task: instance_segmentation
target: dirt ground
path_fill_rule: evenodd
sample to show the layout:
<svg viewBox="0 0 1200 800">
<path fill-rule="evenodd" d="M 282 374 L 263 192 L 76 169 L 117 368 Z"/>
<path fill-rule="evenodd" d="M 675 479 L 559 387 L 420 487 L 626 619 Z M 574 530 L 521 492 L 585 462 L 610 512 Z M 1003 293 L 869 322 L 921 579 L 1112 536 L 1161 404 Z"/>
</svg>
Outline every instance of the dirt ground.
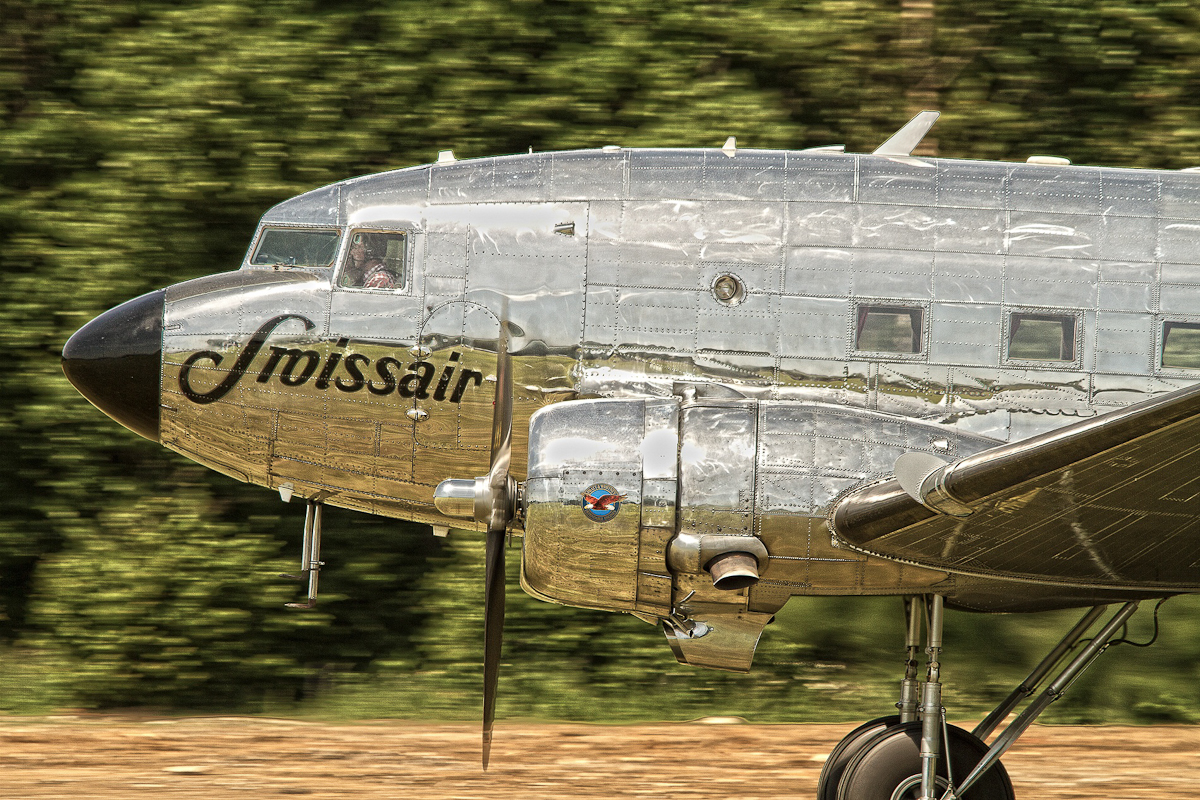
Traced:
<svg viewBox="0 0 1200 800">
<path fill-rule="evenodd" d="M 42 718 L 0 718 L 0 798 L 201 798 L 212 799 L 306 795 L 316 798 L 438 798 L 603 799 L 622 798 L 812 798 L 826 752 L 854 725 L 749 725 L 727 720 L 626 726 L 498 724 L 489 772 L 481 772 L 478 726 L 387 721 L 335 724 L 256 718 L 141 719 L 91 715 Z M 1019 799 L 1112 798 L 1192 799 L 1200 795 L 1200 727 L 1033 727 L 1005 759 Z"/>
</svg>

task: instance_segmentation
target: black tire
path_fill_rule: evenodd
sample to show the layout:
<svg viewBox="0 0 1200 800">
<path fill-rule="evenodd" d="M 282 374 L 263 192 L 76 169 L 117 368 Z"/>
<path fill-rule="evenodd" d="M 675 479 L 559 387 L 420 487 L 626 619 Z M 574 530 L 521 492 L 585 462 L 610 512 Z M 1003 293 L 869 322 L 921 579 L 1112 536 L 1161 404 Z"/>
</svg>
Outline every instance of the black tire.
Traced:
<svg viewBox="0 0 1200 800">
<path fill-rule="evenodd" d="M 890 715 L 864 723 L 850 732 L 833 748 L 823 767 L 818 785 L 817 800 L 836 800 L 839 782 L 846 767 L 859 752 L 864 745 L 886 729 L 900 724 L 900 716 Z"/>
<path fill-rule="evenodd" d="M 836 800 L 892 800 L 894 793 L 903 784 L 908 784 L 909 789 L 900 796 L 906 800 L 919 797 L 921 764 L 919 754 L 922 725 L 919 721 L 886 728 L 861 746 L 857 754 L 845 768 L 837 789 Z M 955 782 L 961 782 L 980 761 L 988 748 L 982 741 L 960 727 L 948 726 L 952 772 Z M 1014 800 L 1012 784 L 1002 764 L 997 763 L 963 795 L 963 800 Z M 938 763 L 938 785 L 943 788 L 946 777 L 946 760 L 944 756 Z"/>
</svg>

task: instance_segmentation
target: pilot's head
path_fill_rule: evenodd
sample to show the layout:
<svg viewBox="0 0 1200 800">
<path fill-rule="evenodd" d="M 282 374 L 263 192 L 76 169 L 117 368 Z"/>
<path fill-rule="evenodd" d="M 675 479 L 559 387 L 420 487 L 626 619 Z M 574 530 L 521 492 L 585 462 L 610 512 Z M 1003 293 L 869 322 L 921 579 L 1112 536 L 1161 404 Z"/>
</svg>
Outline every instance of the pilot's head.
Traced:
<svg viewBox="0 0 1200 800">
<path fill-rule="evenodd" d="M 366 234 L 360 233 L 354 236 L 349 250 L 350 256 L 355 263 L 360 263 L 369 259 L 376 257 L 372 247 L 372 243 Z"/>
</svg>

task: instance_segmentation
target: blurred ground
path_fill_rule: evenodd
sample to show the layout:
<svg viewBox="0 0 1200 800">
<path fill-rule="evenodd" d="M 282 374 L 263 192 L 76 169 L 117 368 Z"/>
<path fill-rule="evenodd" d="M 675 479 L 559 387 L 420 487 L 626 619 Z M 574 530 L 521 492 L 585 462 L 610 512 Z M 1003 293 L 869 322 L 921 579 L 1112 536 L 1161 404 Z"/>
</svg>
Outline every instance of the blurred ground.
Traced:
<svg viewBox="0 0 1200 800">
<path fill-rule="evenodd" d="M 522 800 L 663 797 L 759 799 L 812 797 L 826 752 L 854 725 L 661 724 L 625 726 L 500 724 L 488 773 L 480 771 L 477 725 L 380 722 L 333 724 L 251 718 L 138 719 L 113 715 L 40 718 L 0 718 L 0 798 L 231 798 L 309 795 L 318 798 L 518 798 Z M 1200 727 L 1034 727 L 1005 760 L 1020 799 L 1056 800 L 1068 798 L 1194 798 L 1200 785 Z"/>
</svg>

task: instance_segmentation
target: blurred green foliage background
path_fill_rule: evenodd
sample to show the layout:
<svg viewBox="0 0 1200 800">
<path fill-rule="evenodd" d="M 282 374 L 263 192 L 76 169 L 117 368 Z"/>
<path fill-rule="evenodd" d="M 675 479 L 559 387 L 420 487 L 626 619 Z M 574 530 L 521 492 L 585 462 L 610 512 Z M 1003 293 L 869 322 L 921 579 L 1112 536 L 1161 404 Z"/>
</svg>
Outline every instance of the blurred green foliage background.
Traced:
<svg viewBox="0 0 1200 800">
<path fill-rule="evenodd" d="M 236 267 L 261 212 L 290 195 L 349 176 L 430 161 L 441 148 L 463 157 L 611 144 L 713 146 L 734 134 L 742 147 L 801 147 L 844 142 L 852 151 L 870 151 L 923 106 L 944 112 L 926 147 L 954 157 L 1015 159 L 1046 152 L 1086 163 L 1174 169 L 1200 164 L 1200 10 L 1189 0 L 994 0 L 761 0 L 741 7 L 727 2 L 532 0 L 262 0 L 253 4 L 210 0 L 0 0 L 0 433 L 7 456 L 0 460 L 0 711 L 135 707 L 356 717 L 473 718 L 480 712 L 482 548 L 474 534 L 435 540 L 426 528 L 329 510 L 321 606 L 307 615 L 282 609 L 300 590 L 274 576 L 295 566 L 303 509 L 205 471 L 109 422 L 72 390 L 59 371 L 60 346 L 73 331 L 107 307 L 160 286 Z M 767 631 L 748 677 L 676 666 L 659 632 L 635 619 L 543 605 L 513 590 L 510 597 L 499 714 L 504 717 L 615 721 L 735 714 L 757 721 L 856 719 L 887 712 L 901 671 L 903 628 L 898 599 L 795 599 Z M 1200 604 L 1182 597 L 1163 608 L 1163 638 L 1151 650 L 1118 649 L 1053 709 L 1056 720 L 1193 721 L 1200 713 Z M 951 716 L 979 714 L 1018 681 L 1077 614 L 1012 617 L 949 614 L 945 667 Z"/>
</svg>

